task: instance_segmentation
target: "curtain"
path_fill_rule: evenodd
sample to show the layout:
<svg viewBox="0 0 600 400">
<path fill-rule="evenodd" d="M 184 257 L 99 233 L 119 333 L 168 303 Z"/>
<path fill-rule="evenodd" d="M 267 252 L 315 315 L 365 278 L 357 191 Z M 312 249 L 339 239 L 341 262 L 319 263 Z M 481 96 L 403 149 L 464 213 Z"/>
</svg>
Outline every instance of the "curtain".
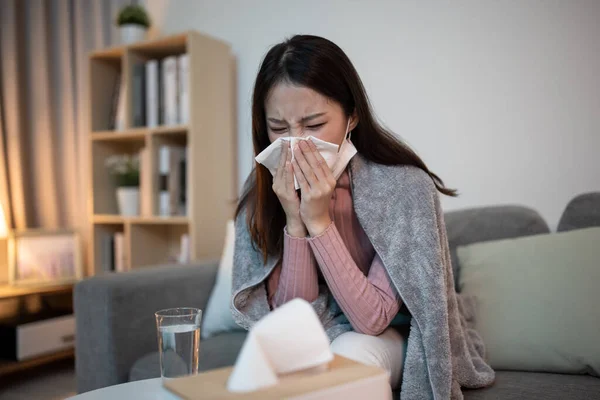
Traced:
<svg viewBox="0 0 600 400">
<path fill-rule="evenodd" d="M 113 20 L 122 5 L 131 4 L 132 0 L 1 0 L 0 8 L 0 201 L 4 208 L 9 224 L 13 229 L 42 228 L 48 229 L 69 228 L 77 230 L 86 241 L 88 228 L 89 145 L 88 53 L 93 50 L 117 44 L 118 33 Z"/>
</svg>

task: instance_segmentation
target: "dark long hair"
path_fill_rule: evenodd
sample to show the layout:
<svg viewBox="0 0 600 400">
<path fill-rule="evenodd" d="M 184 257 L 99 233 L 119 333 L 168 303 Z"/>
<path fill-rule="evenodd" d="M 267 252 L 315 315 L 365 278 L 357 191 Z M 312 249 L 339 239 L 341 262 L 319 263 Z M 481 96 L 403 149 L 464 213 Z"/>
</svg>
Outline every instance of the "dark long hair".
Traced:
<svg viewBox="0 0 600 400">
<path fill-rule="evenodd" d="M 285 82 L 312 89 L 326 97 L 339 103 L 348 117 L 356 113 L 359 122 L 352 132 L 352 141 L 361 156 L 373 162 L 385 165 L 410 165 L 418 167 L 428 173 L 441 193 L 451 196 L 456 196 L 455 190 L 446 188 L 440 178 L 429 170 L 419 156 L 396 136 L 376 121 L 361 79 L 346 54 L 336 44 L 322 37 L 306 35 L 297 35 L 272 47 L 264 58 L 255 82 L 252 107 L 252 130 L 254 153 L 258 154 L 270 145 L 267 129 L 265 110 L 265 102 L 271 90 L 277 83 Z M 269 255 L 281 256 L 283 246 L 283 231 L 286 221 L 285 214 L 272 188 L 273 179 L 268 169 L 257 162 L 248 180 L 236 210 L 236 218 L 245 208 L 249 230 L 255 247 L 261 251 L 265 261 Z"/>
</svg>

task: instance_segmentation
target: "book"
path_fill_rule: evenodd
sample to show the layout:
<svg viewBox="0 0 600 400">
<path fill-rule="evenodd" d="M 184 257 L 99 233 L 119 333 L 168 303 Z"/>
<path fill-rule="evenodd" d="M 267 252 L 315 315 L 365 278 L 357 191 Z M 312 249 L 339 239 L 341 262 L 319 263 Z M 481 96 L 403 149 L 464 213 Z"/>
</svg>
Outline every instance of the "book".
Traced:
<svg viewBox="0 0 600 400">
<path fill-rule="evenodd" d="M 187 145 L 182 153 L 182 158 L 180 164 L 180 198 L 179 202 L 180 210 L 180 214 L 184 216 L 188 216 L 187 205 L 188 194 L 187 175 L 187 168 L 189 156 L 189 148 Z"/>
<path fill-rule="evenodd" d="M 125 117 L 126 99 L 127 94 L 126 91 L 126 84 L 124 79 L 121 79 L 119 85 L 119 89 L 117 109 L 115 120 L 115 125 L 114 129 L 118 131 L 125 130 L 126 128 L 126 115 Z"/>
<path fill-rule="evenodd" d="M 179 97 L 178 102 L 178 122 L 181 124 L 189 124 L 189 54 L 183 54 L 178 57 L 178 93 Z"/>
<path fill-rule="evenodd" d="M 178 122 L 178 100 L 177 91 L 178 87 L 177 82 L 177 56 L 170 56 L 162 60 L 161 64 L 162 84 L 163 108 L 162 112 L 163 116 L 162 120 L 164 125 L 176 125 Z"/>
<path fill-rule="evenodd" d="M 180 252 L 177 261 L 180 263 L 185 264 L 189 263 L 191 259 L 190 252 L 190 239 L 189 234 L 184 234 L 181 236 L 180 243 Z"/>
<path fill-rule="evenodd" d="M 183 187 L 182 180 L 182 165 L 184 162 L 185 147 L 170 146 L 169 151 L 169 168 L 168 179 L 169 201 L 170 202 L 169 207 L 171 215 L 184 215 L 182 200 Z"/>
<path fill-rule="evenodd" d="M 170 215 L 177 215 L 178 213 L 179 200 L 178 196 L 179 192 L 179 186 L 180 182 L 179 177 L 180 170 L 179 166 L 180 156 L 179 152 L 174 147 L 169 147 L 168 152 L 169 150 L 168 162 L 169 160 L 168 179 L 169 207 Z"/>
<path fill-rule="evenodd" d="M 146 69 L 144 64 L 135 64 L 132 73 L 132 109 L 133 115 L 132 122 L 132 126 L 137 127 L 141 127 L 146 125 L 146 81 L 145 77 Z"/>
<path fill-rule="evenodd" d="M 146 62 L 145 66 L 146 72 L 146 126 L 152 128 L 158 126 L 159 122 L 159 94 L 160 90 L 159 79 L 159 67 L 158 60 L 151 60 Z"/>
<path fill-rule="evenodd" d="M 163 72 L 162 74 L 163 68 L 162 64 L 159 60 L 158 65 L 157 79 L 158 95 L 158 125 L 164 125 L 164 87 Z"/>
<path fill-rule="evenodd" d="M 114 234 L 114 270 L 117 272 L 122 272 L 126 271 L 126 257 L 124 243 L 124 235 L 121 231 Z"/>
<path fill-rule="evenodd" d="M 166 216 L 185 215 L 185 208 L 183 203 L 185 190 L 185 173 L 181 171 L 184 170 L 186 147 L 173 145 L 165 145 L 159 147 L 159 207 L 159 215 Z"/>
<path fill-rule="evenodd" d="M 170 163 L 169 156 L 169 146 L 164 145 L 159 147 L 158 152 L 158 175 L 158 215 L 163 216 L 171 216 L 170 201 L 170 197 L 168 185 L 168 180 Z"/>
<path fill-rule="evenodd" d="M 120 94 L 121 82 L 122 76 L 120 72 L 116 77 L 111 99 L 111 107 L 110 111 L 109 120 L 108 130 L 114 130 L 116 127 L 117 110 L 118 110 Z"/>
<path fill-rule="evenodd" d="M 140 151 L 139 157 L 140 167 L 140 193 L 150 193 L 152 183 L 153 175 L 151 171 L 151 155 L 148 147 L 143 147 Z M 143 195 L 140 198 L 140 212 L 141 216 L 149 216 L 153 215 L 152 197 Z"/>
</svg>

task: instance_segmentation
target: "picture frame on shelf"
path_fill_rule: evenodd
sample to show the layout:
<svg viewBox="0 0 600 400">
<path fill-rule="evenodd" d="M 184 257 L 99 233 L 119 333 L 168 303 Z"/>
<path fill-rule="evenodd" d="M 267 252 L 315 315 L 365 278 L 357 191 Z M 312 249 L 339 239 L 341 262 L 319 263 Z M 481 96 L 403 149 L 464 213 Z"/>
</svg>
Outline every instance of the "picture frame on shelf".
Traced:
<svg viewBox="0 0 600 400">
<path fill-rule="evenodd" d="M 9 237 L 8 247 L 9 251 L 9 284 L 17 286 L 42 285 L 56 285 L 73 283 L 83 278 L 83 269 L 81 253 L 81 240 L 79 234 L 72 230 L 25 230 L 13 232 Z"/>
</svg>

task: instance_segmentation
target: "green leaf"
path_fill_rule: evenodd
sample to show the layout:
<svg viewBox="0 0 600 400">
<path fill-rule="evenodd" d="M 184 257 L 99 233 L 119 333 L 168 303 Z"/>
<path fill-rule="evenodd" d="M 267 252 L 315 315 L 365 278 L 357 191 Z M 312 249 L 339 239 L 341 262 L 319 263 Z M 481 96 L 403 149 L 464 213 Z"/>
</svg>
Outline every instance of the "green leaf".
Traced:
<svg viewBox="0 0 600 400">
<path fill-rule="evenodd" d="M 125 7 L 119 12 L 116 23 L 120 26 L 127 24 L 134 24 L 143 26 L 148 29 L 151 23 L 150 19 L 147 13 L 143 7 L 139 5 L 130 5 Z"/>
</svg>

